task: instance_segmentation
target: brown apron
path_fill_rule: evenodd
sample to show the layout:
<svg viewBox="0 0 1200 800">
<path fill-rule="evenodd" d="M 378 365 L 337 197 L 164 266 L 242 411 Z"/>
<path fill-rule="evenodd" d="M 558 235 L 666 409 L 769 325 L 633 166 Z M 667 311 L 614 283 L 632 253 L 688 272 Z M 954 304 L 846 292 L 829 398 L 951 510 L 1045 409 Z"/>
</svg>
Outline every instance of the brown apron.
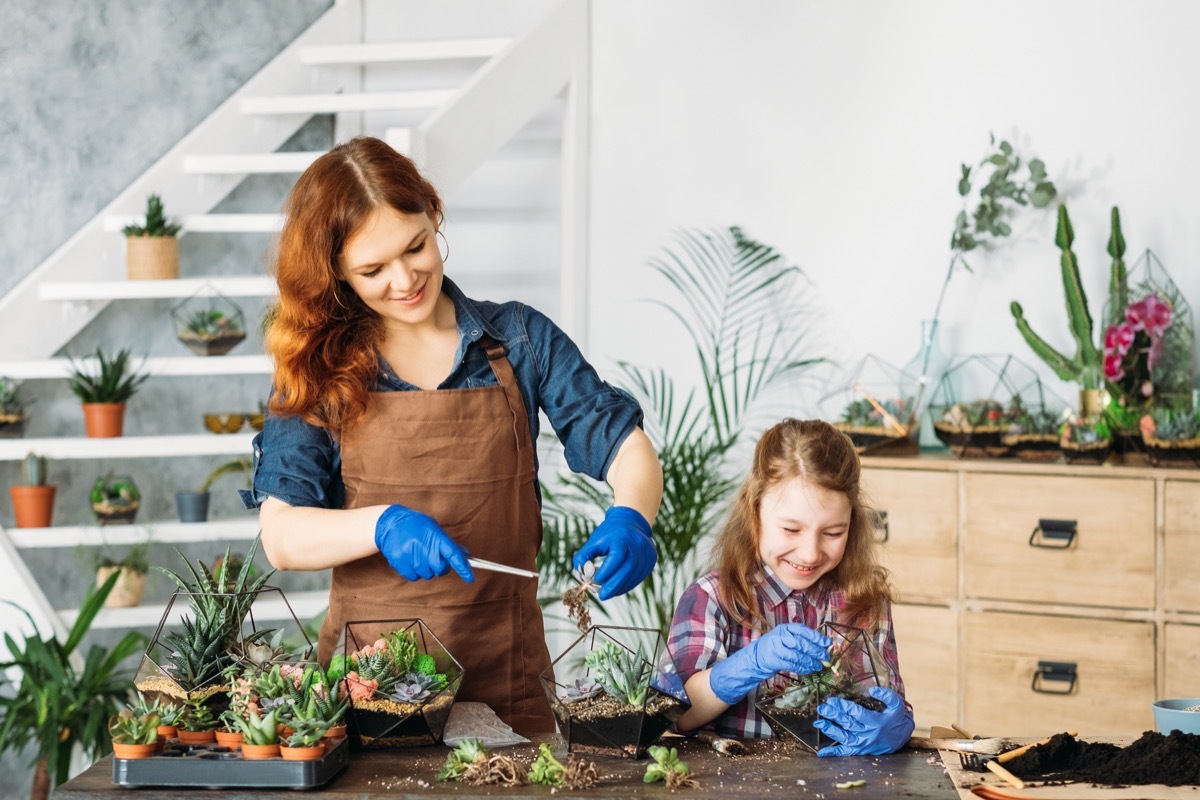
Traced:
<svg viewBox="0 0 1200 800">
<path fill-rule="evenodd" d="M 534 571 L 542 536 L 541 515 L 536 497 L 533 446 L 523 399 L 503 347 L 484 337 L 483 343 L 499 386 L 433 391 L 419 390 L 372 393 L 365 417 L 340 441 L 346 508 L 398 503 L 432 516 L 447 534 L 476 557 Z M 319 658 L 327 664 L 346 621 L 421 618 L 465 669 L 464 680 L 456 700 L 484 702 L 520 734 L 554 732 L 555 725 L 538 676 L 550 666 L 535 579 L 474 569 L 475 581 L 467 585 L 452 571 L 436 579 L 410 582 L 399 576 L 379 553 L 333 569 L 329 611 L 319 635 Z"/>
</svg>

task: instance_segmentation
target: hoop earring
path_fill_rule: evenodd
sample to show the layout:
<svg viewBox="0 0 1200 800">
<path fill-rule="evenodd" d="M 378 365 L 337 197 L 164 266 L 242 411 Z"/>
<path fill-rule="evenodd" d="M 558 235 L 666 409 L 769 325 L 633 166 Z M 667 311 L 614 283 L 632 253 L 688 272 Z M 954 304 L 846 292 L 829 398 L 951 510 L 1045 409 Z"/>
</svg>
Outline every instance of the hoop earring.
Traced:
<svg viewBox="0 0 1200 800">
<path fill-rule="evenodd" d="M 333 297 L 337 305 L 343 309 L 347 314 L 351 311 L 350 307 L 343 302 L 341 298 L 341 293 L 336 283 L 333 292 Z M 338 281 L 339 284 L 343 282 Z"/>
<path fill-rule="evenodd" d="M 446 249 L 444 254 L 441 253 L 439 247 L 439 253 L 441 257 L 443 264 L 448 260 L 450 250 L 448 240 L 439 228 L 436 232 L 436 236 L 440 236 L 445 244 Z"/>
</svg>

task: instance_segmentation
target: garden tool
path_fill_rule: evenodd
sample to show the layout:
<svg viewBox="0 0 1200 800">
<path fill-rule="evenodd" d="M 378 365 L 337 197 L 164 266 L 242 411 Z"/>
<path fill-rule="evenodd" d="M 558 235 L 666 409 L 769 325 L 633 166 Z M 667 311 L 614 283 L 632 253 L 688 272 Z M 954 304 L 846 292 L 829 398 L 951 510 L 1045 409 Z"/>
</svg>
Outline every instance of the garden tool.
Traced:
<svg viewBox="0 0 1200 800">
<path fill-rule="evenodd" d="M 468 562 L 473 568 L 498 572 L 534 578 L 539 577 L 538 573 L 531 571 L 508 566 L 503 564 L 469 556 Z"/>
<path fill-rule="evenodd" d="M 960 762 L 963 768 L 980 772 L 988 770 L 999 776 L 1016 789 L 1025 789 L 1025 782 L 1014 775 L 998 761 L 995 756 L 959 751 Z"/>
</svg>

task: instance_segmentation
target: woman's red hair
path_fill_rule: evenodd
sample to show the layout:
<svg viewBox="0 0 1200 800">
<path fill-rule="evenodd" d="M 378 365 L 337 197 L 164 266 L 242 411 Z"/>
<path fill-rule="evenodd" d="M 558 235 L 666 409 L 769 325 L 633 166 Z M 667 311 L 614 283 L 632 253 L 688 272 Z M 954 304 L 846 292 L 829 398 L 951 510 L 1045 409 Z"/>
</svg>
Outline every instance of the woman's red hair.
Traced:
<svg viewBox="0 0 1200 800">
<path fill-rule="evenodd" d="M 845 494 L 851 505 L 851 521 L 843 558 L 836 568 L 823 576 L 814 588 L 841 589 L 847 595 L 846 623 L 873 630 L 886 616 L 886 603 L 892 599 L 886 570 L 876 563 L 873 514 L 860 490 L 860 460 L 851 439 L 825 421 L 785 419 L 765 432 L 756 446 L 752 467 L 733 499 L 725 524 L 714 543 L 714 563 L 719 572 L 719 601 L 726 613 L 740 624 L 765 631 L 770 626 L 758 602 L 755 585 L 762 571 L 760 551 L 761 529 L 760 509 L 765 493 L 782 482 L 798 477 L 831 491 Z"/>
<path fill-rule="evenodd" d="M 375 137 L 357 137 L 337 146 L 316 160 L 300 177 L 284 204 L 285 221 L 280 236 L 273 270 L 280 291 L 265 338 L 265 349 L 274 361 L 274 390 L 270 405 L 271 413 L 300 416 L 308 422 L 328 429 L 336 435 L 362 417 L 378 373 L 377 349 L 384 335 L 382 322 L 340 278 L 339 258 L 345 245 L 377 209 L 386 205 L 405 214 L 426 213 L 440 229 L 444 209 L 435 188 L 421 176 L 414 162 Z"/>
</svg>

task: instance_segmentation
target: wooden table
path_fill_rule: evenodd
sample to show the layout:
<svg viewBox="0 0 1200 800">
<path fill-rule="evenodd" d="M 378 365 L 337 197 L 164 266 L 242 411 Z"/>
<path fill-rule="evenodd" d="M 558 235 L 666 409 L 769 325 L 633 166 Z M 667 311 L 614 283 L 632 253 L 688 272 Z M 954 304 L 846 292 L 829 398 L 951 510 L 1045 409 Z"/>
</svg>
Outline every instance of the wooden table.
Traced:
<svg viewBox="0 0 1200 800">
<path fill-rule="evenodd" d="M 701 787 L 671 794 L 662 783 L 646 784 L 642 781 L 648 759 L 638 761 L 599 757 L 593 759 L 605 780 L 593 789 L 576 792 L 557 790 L 555 798 L 660 797 L 795 798 L 863 800 L 898 797 L 952 800 L 960 797 L 935 751 L 905 749 L 889 756 L 818 758 L 796 743 L 774 740 L 747 741 L 750 753 L 743 756 L 721 756 L 704 744 L 692 740 L 674 739 L 663 742 L 678 747 Z M 448 746 L 353 753 L 346 769 L 324 786 L 314 790 L 323 797 L 350 798 L 504 797 L 519 800 L 550 797 L 548 786 L 499 787 L 477 787 L 437 782 L 435 777 L 450 750 Z M 299 797 L 294 790 L 130 788 L 112 784 L 112 756 L 101 759 L 81 774 L 56 789 L 55 800 L 108 800 L 136 795 L 139 800 L 162 800 L 166 798 L 216 798 L 238 800 Z M 537 748 L 531 744 L 495 750 L 527 762 L 535 757 Z M 550 743 L 560 761 L 566 761 L 565 742 L 557 736 L 539 738 Z M 836 790 L 835 783 L 864 779 L 867 785 L 849 790 Z"/>
</svg>

